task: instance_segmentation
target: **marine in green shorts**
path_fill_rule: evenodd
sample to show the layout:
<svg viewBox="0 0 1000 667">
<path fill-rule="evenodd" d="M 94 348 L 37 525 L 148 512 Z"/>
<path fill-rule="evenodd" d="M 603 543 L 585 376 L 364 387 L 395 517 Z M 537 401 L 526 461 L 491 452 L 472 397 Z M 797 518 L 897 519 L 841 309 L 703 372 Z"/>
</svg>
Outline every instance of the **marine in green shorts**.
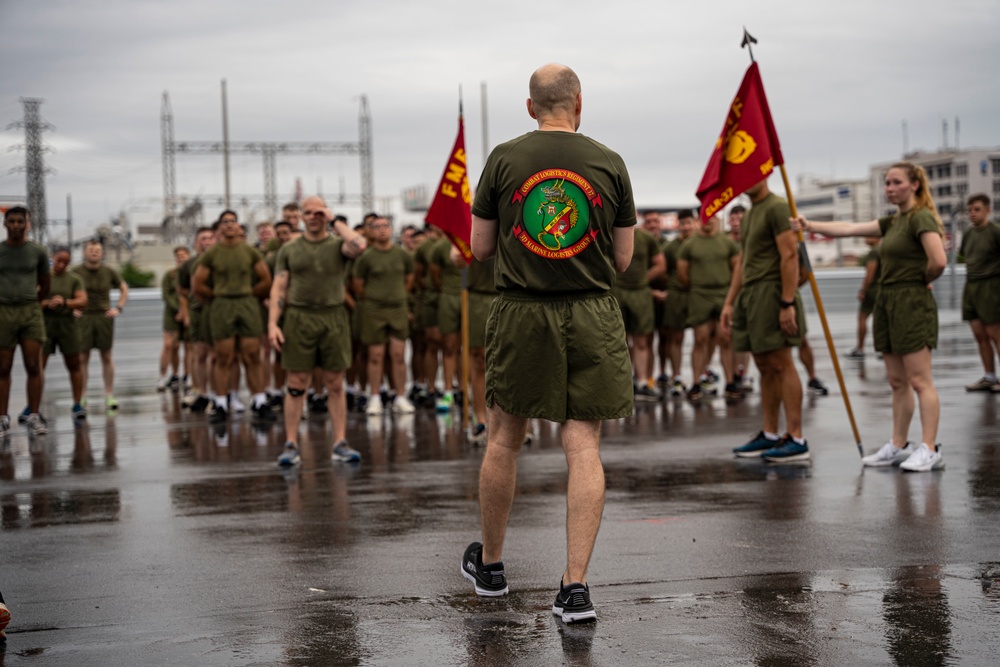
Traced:
<svg viewBox="0 0 1000 667">
<path fill-rule="evenodd" d="M 990 221 L 990 199 L 985 193 L 971 196 L 967 203 L 967 213 L 972 227 L 965 232 L 961 247 L 961 253 L 966 263 L 967 274 L 962 301 L 962 318 L 970 324 L 984 368 L 984 376 L 979 380 L 966 386 L 967 391 L 990 391 L 1000 394 L 1000 381 L 996 373 L 996 357 L 1000 355 L 1000 226 Z"/>
</svg>

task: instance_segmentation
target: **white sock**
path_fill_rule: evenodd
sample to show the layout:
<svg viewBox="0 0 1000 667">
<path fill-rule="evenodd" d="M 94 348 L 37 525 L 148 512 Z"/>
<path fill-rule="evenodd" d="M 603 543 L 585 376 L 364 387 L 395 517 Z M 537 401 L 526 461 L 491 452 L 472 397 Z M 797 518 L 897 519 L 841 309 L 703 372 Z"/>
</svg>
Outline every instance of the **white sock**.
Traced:
<svg viewBox="0 0 1000 667">
<path fill-rule="evenodd" d="M 993 373 L 988 373 L 984 375 L 985 379 L 992 383 L 996 383 L 998 380 L 997 374 Z"/>
<path fill-rule="evenodd" d="M 217 407 L 221 407 L 223 409 L 228 410 L 228 396 L 217 396 L 213 399 Z"/>
<path fill-rule="evenodd" d="M 780 440 L 780 436 L 776 433 L 772 433 L 764 431 L 764 435 L 766 439 L 774 441 Z"/>
<path fill-rule="evenodd" d="M 253 403 L 254 407 L 258 408 L 267 403 L 267 397 L 265 392 L 259 392 L 253 395 Z"/>
</svg>

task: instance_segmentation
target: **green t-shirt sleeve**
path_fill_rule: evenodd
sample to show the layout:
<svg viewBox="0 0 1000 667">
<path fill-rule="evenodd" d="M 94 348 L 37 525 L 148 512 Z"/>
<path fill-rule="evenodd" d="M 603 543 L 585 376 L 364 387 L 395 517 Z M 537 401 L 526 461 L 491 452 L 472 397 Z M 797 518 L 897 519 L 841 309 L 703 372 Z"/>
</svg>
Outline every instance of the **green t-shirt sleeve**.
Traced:
<svg viewBox="0 0 1000 667">
<path fill-rule="evenodd" d="M 408 275 L 414 273 L 414 261 L 412 256 L 408 253 L 404 252 L 404 258 L 405 274 Z"/>
<path fill-rule="evenodd" d="M 41 275 L 50 273 L 50 268 L 48 252 L 44 247 L 40 247 L 39 249 L 37 265 L 37 272 Z"/>
<path fill-rule="evenodd" d="M 627 227 L 636 225 L 636 210 L 634 202 L 633 193 L 629 175 L 623 160 L 616 154 L 614 162 L 618 169 L 619 186 L 621 191 L 621 200 L 618 205 L 616 218 L 613 224 L 614 227 Z"/>
<path fill-rule="evenodd" d="M 499 216 L 498 202 L 493 187 L 495 181 L 494 177 L 497 161 L 495 149 L 488 158 L 480 178 L 472 208 L 472 214 L 486 220 L 497 220 Z"/>
<path fill-rule="evenodd" d="M 883 238 L 885 236 L 895 216 L 891 215 L 889 216 L 884 216 L 878 219 L 878 225 L 880 230 L 880 234 Z"/>
<path fill-rule="evenodd" d="M 932 213 L 925 209 L 920 209 L 911 216 L 910 223 L 910 229 L 915 238 L 919 239 L 920 235 L 926 232 L 941 233 L 937 221 Z"/>
<path fill-rule="evenodd" d="M 775 240 L 778 235 L 786 231 L 791 230 L 790 220 L 791 216 L 790 208 L 786 201 L 782 199 L 777 199 L 773 205 L 773 207 L 768 217 L 768 223 L 771 228 Z"/>
<path fill-rule="evenodd" d="M 111 269 L 111 276 L 110 280 L 111 284 L 114 288 L 120 288 L 123 283 L 121 276 L 117 271 Z"/>
<path fill-rule="evenodd" d="M 351 272 L 351 276 L 354 278 L 366 279 L 368 272 L 368 254 L 372 251 L 368 249 L 361 255 L 355 259 Z"/>
<path fill-rule="evenodd" d="M 281 271 L 289 271 L 288 256 L 288 251 L 287 249 L 289 244 L 285 244 L 276 253 L 273 260 L 273 272 L 276 274 Z"/>
</svg>

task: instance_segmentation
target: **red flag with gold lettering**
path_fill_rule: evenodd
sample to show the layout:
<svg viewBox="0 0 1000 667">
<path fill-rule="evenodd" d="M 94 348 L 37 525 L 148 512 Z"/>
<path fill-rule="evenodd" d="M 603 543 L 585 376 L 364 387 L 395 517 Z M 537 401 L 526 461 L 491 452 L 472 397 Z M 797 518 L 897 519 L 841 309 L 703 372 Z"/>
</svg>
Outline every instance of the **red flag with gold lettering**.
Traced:
<svg viewBox="0 0 1000 667">
<path fill-rule="evenodd" d="M 463 116 L 460 110 L 458 133 L 437 190 L 425 217 L 425 222 L 441 229 L 461 253 L 468 264 L 472 261 L 471 240 L 471 193 L 467 174 Z"/>
<path fill-rule="evenodd" d="M 771 174 L 775 167 L 784 163 L 776 131 L 773 124 L 757 64 L 753 62 L 747 71 L 729 110 L 725 124 L 716 144 L 696 193 L 701 203 L 700 212 L 702 223 L 707 223 L 709 219 L 747 189 Z"/>
</svg>

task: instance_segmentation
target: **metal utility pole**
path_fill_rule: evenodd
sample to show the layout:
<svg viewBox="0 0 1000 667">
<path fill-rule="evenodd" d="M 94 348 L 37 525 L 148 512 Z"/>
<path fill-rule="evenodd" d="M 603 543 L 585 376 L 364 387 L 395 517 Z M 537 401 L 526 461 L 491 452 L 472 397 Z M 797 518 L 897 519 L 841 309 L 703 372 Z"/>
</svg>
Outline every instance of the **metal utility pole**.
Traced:
<svg viewBox="0 0 1000 667">
<path fill-rule="evenodd" d="M 19 98 L 25 110 L 23 120 L 12 123 L 7 129 L 25 128 L 25 143 L 18 147 L 24 147 L 26 154 L 25 166 L 12 169 L 12 172 L 24 171 L 26 176 L 27 206 L 31 213 L 31 226 L 33 239 L 43 246 L 46 242 L 47 230 L 47 218 L 45 188 L 45 174 L 52 171 L 45 166 L 43 156 L 49 149 L 43 145 L 41 133 L 54 127 L 40 118 L 39 108 L 44 100 L 37 98 Z"/>
<path fill-rule="evenodd" d="M 229 147 L 228 119 L 227 104 L 226 80 L 222 78 L 221 85 L 222 111 L 223 148 L 224 166 L 224 183 L 225 205 L 227 209 L 231 208 L 230 193 L 230 170 Z"/>
<path fill-rule="evenodd" d="M 176 171 L 175 162 L 173 117 L 168 92 L 164 91 L 161 104 L 161 139 L 164 207 L 163 216 L 165 221 L 170 227 L 169 235 L 172 241 L 177 232 L 175 228 L 176 196 Z"/>
<path fill-rule="evenodd" d="M 481 82 L 481 108 L 482 126 L 483 166 L 485 166 L 485 161 L 489 154 L 488 129 L 488 115 L 487 92 L 487 86 L 486 82 Z"/>
<path fill-rule="evenodd" d="M 372 140 L 372 124 L 367 95 L 362 95 L 359 119 L 359 142 L 361 169 L 361 181 L 362 216 L 372 211 L 374 207 L 373 161 Z"/>
</svg>

